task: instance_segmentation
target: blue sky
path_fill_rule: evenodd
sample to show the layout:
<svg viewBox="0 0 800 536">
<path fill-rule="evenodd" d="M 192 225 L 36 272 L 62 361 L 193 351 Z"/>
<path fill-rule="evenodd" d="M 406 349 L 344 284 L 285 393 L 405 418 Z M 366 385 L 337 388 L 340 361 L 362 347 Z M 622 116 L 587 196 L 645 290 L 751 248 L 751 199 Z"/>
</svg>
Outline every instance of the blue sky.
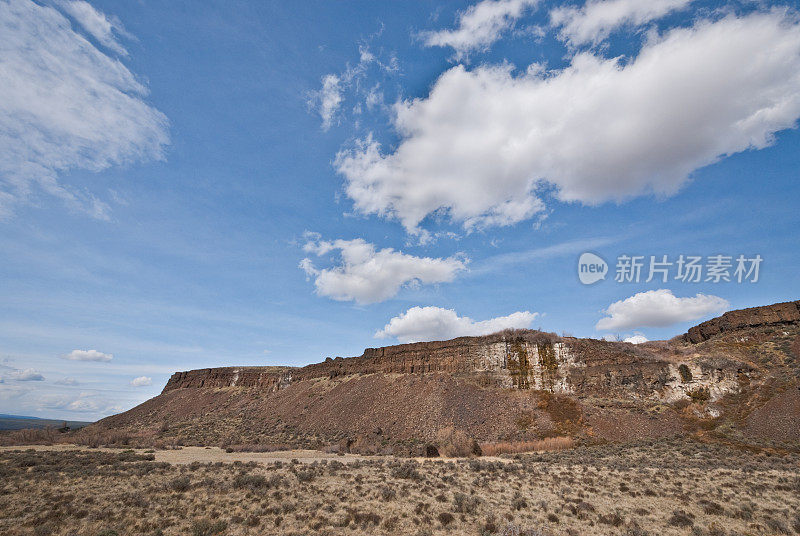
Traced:
<svg viewBox="0 0 800 536">
<path fill-rule="evenodd" d="M 790 3 L 614 0 L 570 3 L 499 0 L 476 2 L 109 2 L 0 0 L 0 175 L 0 412 L 90 420 L 129 408 L 158 393 L 175 370 L 232 365 L 307 364 L 331 356 L 359 356 L 364 347 L 479 333 L 510 327 L 532 327 L 584 337 L 668 338 L 726 310 L 799 298 L 798 203 L 800 158 L 800 25 Z M 708 256 L 762 257 L 758 282 L 677 281 L 674 265 L 667 281 L 615 282 L 614 273 L 618 257 Z M 588 250 L 609 262 L 609 276 L 593 285 L 580 284 L 577 257 Z"/>
</svg>

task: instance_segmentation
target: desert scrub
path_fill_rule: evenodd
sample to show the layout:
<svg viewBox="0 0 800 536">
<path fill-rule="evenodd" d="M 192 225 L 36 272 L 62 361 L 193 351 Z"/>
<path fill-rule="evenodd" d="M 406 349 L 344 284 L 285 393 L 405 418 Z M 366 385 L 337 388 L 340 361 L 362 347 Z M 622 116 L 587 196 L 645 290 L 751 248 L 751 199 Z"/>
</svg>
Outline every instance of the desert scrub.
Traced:
<svg viewBox="0 0 800 536">
<path fill-rule="evenodd" d="M 455 492 L 453 500 L 455 512 L 460 513 L 473 514 L 477 509 L 481 501 L 478 497 L 464 494 L 460 492 Z"/>
<path fill-rule="evenodd" d="M 673 511 L 671 517 L 667 520 L 668 525 L 673 526 L 679 527 L 683 528 L 692 526 L 694 523 L 694 516 L 681 509 L 677 509 Z"/>
<path fill-rule="evenodd" d="M 220 536 L 323 534 L 333 536 L 352 536 L 358 534 L 502 535 L 510 524 L 522 534 L 652 536 L 664 533 L 701 536 L 793 532 L 799 524 L 800 498 L 797 492 L 799 455 L 793 454 L 767 456 L 712 444 L 667 439 L 623 445 L 580 446 L 569 450 L 519 455 L 519 459 L 491 460 L 479 459 L 418 462 L 390 457 L 370 459 L 347 465 L 300 460 L 296 463 L 229 463 L 173 465 L 134 458 L 133 452 L 0 450 L 0 533 L 4 536 L 45 536 L 95 535 L 110 527 L 121 535 L 192 535 L 195 528 L 206 531 L 219 522 L 227 524 Z M 697 516 L 690 527 L 671 526 L 667 523 L 676 509 Z M 171 490 L 170 482 L 188 476 L 190 487 L 184 494 Z M 316 474 L 311 482 L 300 482 L 296 475 L 309 470 Z M 445 524 L 438 518 L 442 513 L 453 517 Z M 644 489 L 659 490 L 652 496 L 645 496 Z"/>
<path fill-rule="evenodd" d="M 169 489 L 178 492 L 184 492 L 188 490 L 191 486 L 191 480 L 187 475 L 176 477 L 169 482 Z"/>
<path fill-rule="evenodd" d="M 192 536 L 213 536 L 222 534 L 227 529 L 227 523 L 221 520 L 216 521 L 204 520 L 200 520 L 192 522 L 191 532 Z"/>
<path fill-rule="evenodd" d="M 422 476 L 419 470 L 419 464 L 412 461 L 397 464 L 392 470 L 392 476 L 396 478 L 416 480 L 421 480 Z"/>
</svg>

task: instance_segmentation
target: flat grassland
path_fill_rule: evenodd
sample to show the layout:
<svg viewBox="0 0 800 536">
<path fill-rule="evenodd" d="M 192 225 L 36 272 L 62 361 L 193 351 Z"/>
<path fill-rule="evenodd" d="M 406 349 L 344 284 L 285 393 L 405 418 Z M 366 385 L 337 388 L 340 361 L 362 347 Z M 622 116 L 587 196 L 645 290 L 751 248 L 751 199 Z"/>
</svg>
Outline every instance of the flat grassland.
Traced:
<svg viewBox="0 0 800 536">
<path fill-rule="evenodd" d="M 507 535 L 677 535 L 708 536 L 800 533 L 800 457 L 797 453 L 755 452 L 687 440 L 673 440 L 622 446 L 608 445 L 498 458 L 416 459 L 385 457 L 336 456 L 310 451 L 259 453 L 233 453 L 198 447 L 167 451 L 77 448 L 65 446 L 0 448 L 0 535 L 69 535 L 108 536 L 312 534 Z"/>
</svg>

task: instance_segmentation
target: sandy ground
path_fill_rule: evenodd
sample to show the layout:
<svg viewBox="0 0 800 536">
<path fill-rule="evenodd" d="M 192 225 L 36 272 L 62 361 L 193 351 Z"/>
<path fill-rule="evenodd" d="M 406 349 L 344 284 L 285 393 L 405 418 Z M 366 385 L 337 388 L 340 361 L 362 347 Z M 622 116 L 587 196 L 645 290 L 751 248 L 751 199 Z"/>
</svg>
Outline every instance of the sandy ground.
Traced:
<svg viewBox="0 0 800 536">
<path fill-rule="evenodd" d="M 307 463 L 324 460 L 331 461 L 335 460 L 345 464 L 358 460 L 384 458 L 395 458 L 391 456 L 364 456 L 353 454 L 337 455 L 315 450 L 298 449 L 269 452 L 235 452 L 229 453 L 218 447 L 207 447 L 185 446 L 175 450 L 131 449 L 139 453 L 153 453 L 157 462 L 165 462 L 175 465 L 189 464 L 193 462 L 208 463 L 221 462 L 225 463 L 244 462 L 255 462 L 268 464 L 277 461 L 289 461 L 293 459 Z M 69 444 L 57 444 L 55 445 L 0 446 L 0 452 L 12 450 L 25 450 L 30 449 L 46 451 L 98 451 L 119 452 L 122 448 L 89 448 L 85 446 Z M 491 456 L 482 456 L 480 460 L 493 462 L 510 463 L 514 460 L 507 457 Z M 405 460 L 413 459 L 419 462 L 435 460 L 458 460 L 462 458 L 423 458 L 401 458 Z"/>
<path fill-rule="evenodd" d="M 213 462 L 233 463 L 237 461 L 242 462 L 248 462 L 271 463 L 277 461 L 288 461 L 294 459 L 302 461 L 336 460 L 343 463 L 364 459 L 363 456 L 348 454 L 341 456 L 314 450 L 295 450 L 268 452 L 235 452 L 229 453 L 218 447 L 205 447 L 185 446 L 178 450 L 157 450 L 153 452 L 157 462 L 165 462 L 176 465 L 188 464 L 194 462 L 208 463 Z M 83 446 L 63 444 L 56 445 L 8 446 L 0 446 L 0 452 L 12 450 L 24 450 L 28 449 L 52 451 L 74 451 L 78 450 L 118 452 L 122 449 L 112 449 L 104 448 L 90 449 Z M 139 453 L 150 452 L 145 449 L 132 449 Z"/>
</svg>

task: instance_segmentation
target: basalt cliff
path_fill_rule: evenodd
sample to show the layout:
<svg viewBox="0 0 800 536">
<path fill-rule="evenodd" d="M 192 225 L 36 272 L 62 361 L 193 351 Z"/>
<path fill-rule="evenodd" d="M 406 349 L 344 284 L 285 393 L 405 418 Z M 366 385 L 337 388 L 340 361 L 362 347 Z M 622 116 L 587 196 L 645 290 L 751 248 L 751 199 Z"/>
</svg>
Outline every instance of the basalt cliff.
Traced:
<svg viewBox="0 0 800 536">
<path fill-rule="evenodd" d="M 731 312 L 703 323 L 672 340 L 635 344 L 568 337 L 528 330 L 507 331 L 485 336 L 366 349 L 361 356 L 331 359 L 303 367 L 227 367 L 176 372 L 158 396 L 129 411 L 101 420 L 86 431 L 121 430 L 138 439 L 193 444 L 329 447 L 367 452 L 420 453 L 445 426 L 462 430 L 478 441 L 521 440 L 566 435 L 585 441 L 624 441 L 694 433 L 749 444 L 796 445 L 800 438 L 800 300 Z"/>
</svg>

